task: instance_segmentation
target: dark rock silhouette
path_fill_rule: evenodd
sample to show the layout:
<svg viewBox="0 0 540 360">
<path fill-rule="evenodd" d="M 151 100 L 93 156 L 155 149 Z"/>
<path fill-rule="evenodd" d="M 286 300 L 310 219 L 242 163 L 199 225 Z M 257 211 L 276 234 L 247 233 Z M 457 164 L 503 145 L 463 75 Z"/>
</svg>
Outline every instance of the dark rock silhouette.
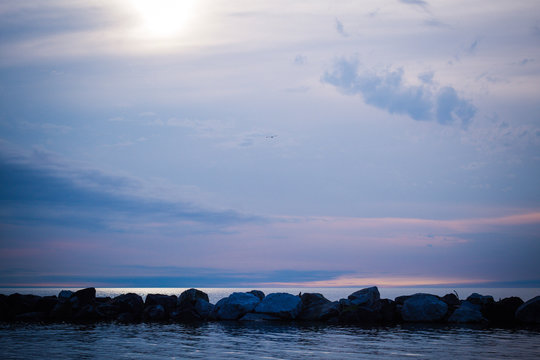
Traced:
<svg viewBox="0 0 540 360">
<path fill-rule="evenodd" d="M 100 321 L 115 321 L 123 323 L 145 322 L 179 322 L 236 320 L 246 322 L 285 321 L 314 321 L 330 323 L 359 324 L 392 324 L 405 322 L 450 323 L 456 324 L 475 323 L 485 326 L 515 326 L 540 324 L 540 296 L 526 302 L 516 297 L 510 297 L 495 302 L 492 296 L 474 293 L 465 300 L 461 300 L 454 294 L 447 294 L 443 298 L 430 294 L 416 294 L 396 297 L 395 301 L 381 298 L 376 286 L 355 291 L 345 299 L 332 302 L 319 293 L 307 293 L 296 295 L 285 293 L 272 293 L 266 296 L 261 290 L 234 293 L 220 300 L 214 305 L 210 303 L 208 295 L 199 289 L 189 289 L 178 295 L 148 294 L 144 302 L 140 295 L 132 293 L 120 295 L 114 298 L 96 296 L 96 288 L 87 288 L 74 292 L 63 290 L 56 296 L 42 296 L 18 294 L 0 295 L 0 320 L 10 322 L 53 322 L 62 321 L 92 323 Z"/>
</svg>

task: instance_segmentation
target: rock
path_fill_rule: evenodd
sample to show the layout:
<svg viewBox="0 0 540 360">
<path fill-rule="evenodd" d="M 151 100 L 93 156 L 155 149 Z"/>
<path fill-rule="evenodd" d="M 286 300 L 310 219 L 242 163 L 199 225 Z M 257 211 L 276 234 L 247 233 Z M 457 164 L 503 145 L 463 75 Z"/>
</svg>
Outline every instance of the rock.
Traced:
<svg viewBox="0 0 540 360">
<path fill-rule="evenodd" d="M 338 301 L 339 307 L 340 311 L 341 310 L 345 308 L 349 307 L 353 305 L 351 301 L 348 299 L 341 299 Z"/>
<path fill-rule="evenodd" d="M 16 316 L 15 319 L 16 321 L 27 322 L 35 322 L 47 320 L 48 316 L 49 315 L 45 312 L 26 312 L 28 313 L 23 313 Z"/>
<path fill-rule="evenodd" d="M 477 305 L 475 305 L 467 301 L 464 301 L 459 308 L 456 309 L 449 318 L 448 321 L 454 323 L 481 323 L 487 321 L 483 316 Z"/>
<path fill-rule="evenodd" d="M 187 305 L 188 304 L 194 305 L 197 299 L 201 299 L 207 301 L 205 302 L 209 302 L 209 298 L 207 294 L 197 289 L 192 288 L 185 291 L 178 297 L 177 306 L 179 307 L 183 307 Z"/>
<path fill-rule="evenodd" d="M 18 293 L 7 296 L 7 301 L 8 317 L 13 318 L 17 315 L 25 313 L 35 312 L 36 306 L 41 297 L 34 295 L 22 295 Z"/>
<path fill-rule="evenodd" d="M 227 297 L 222 299 L 217 302 L 213 310 L 211 317 L 220 320 L 234 320 L 238 319 L 247 313 L 254 310 L 260 302 L 259 298 L 252 294 L 236 292 Z"/>
<path fill-rule="evenodd" d="M 137 321 L 137 319 L 135 315 L 133 313 L 129 312 L 125 312 L 119 314 L 116 319 L 118 322 L 125 323 L 132 323 Z"/>
<path fill-rule="evenodd" d="M 322 294 L 314 293 L 306 293 L 301 295 L 301 310 L 297 318 L 300 320 L 315 321 L 324 321 L 332 317 L 338 316 L 339 312 L 339 302 L 332 302 L 325 298 Z"/>
<path fill-rule="evenodd" d="M 473 304 L 482 306 L 483 307 L 487 305 L 495 303 L 494 302 L 494 300 L 492 296 L 488 295 L 484 296 L 477 293 L 473 293 L 465 300 Z"/>
<path fill-rule="evenodd" d="M 121 310 L 119 306 L 114 305 L 110 303 L 99 303 L 96 307 L 96 313 L 98 314 L 100 318 L 107 320 L 111 320 L 116 319 L 119 314 Z"/>
<path fill-rule="evenodd" d="M 247 293 L 249 293 L 254 295 L 260 299 L 261 300 L 263 300 L 265 296 L 264 292 L 263 292 L 259 290 L 252 290 Z"/>
<path fill-rule="evenodd" d="M 403 320 L 409 322 L 434 322 L 442 320 L 445 316 L 448 310 L 448 305 L 437 297 L 433 295 L 429 294 L 418 293 L 405 300 L 401 309 L 401 315 Z"/>
<path fill-rule="evenodd" d="M 167 315 L 171 313 L 175 308 L 177 304 L 177 297 L 174 295 L 151 294 L 147 294 L 145 301 L 145 308 L 152 306 L 161 305 Z"/>
<path fill-rule="evenodd" d="M 286 293 L 272 293 L 267 296 L 256 306 L 255 311 L 257 313 L 263 313 L 268 314 L 279 317 L 283 319 L 295 319 L 299 313 L 301 308 L 302 303 L 300 297 L 296 296 Z"/>
<path fill-rule="evenodd" d="M 404 296 L 399 296 L 394 299 L 396 300 L 394 300 L 397 305 L 403 305 L 405 301 L 411 297 L 413 296 L 411 295 L 402 295 Z"/>
<path fill-rule="evenodd" d="M 6 295 L 0 294 L 0 320 L 5 320 L 3 321 L 9 320 L 8 317 L 9 311 L 8 298 Z"/>
<path fill-rule="evenodd" d="M 96 308 L 93 304 L 85 304 L 73 315 L 72 319 L 73 321 L 84 322 L 88 322 L 97 320 L 99 318 L 99 314 L 97 313 Z"/>
<path fill-rule="evenodd" d="M 247 313 L 238 320 L 241 321 L 252 321 L 256 322 L 265 321 L 279 321 L 283 320 L 278 317 L 272 315 L 261 313 Z"/>
<path fill-rule="evenodd" d="M 339 322 L 344 323 L 374 323 L 378 321 L 378 317 L 376 311 L 368 307 L 364 306 L 353 305 L 349 307 L 342 310 L 339 314 Z"/>
<path fill-rule="evenodd" d="M 373 305 L 376 301 L 380 300 L 380 294 L 377 287 L 374 286 L 357 291 L 347 297 L 351 301 L 353 305 L 365 306 L 369 307 Z"/>
<path fill-rule="evenodd" d="M 209 299 L 207 294 L 197 289 L 190 289 L 183 292 L 179 297 L 177 303 L 177 309 L 171 314 L 171 318 L 176 321 L 187 322 L 203 320 L 208 318 L 213 309 L 213 305 L 209 303 Z"/>
<path fill-rule="evenodd" d="M 495 303 L 487 309 L 485 315 L 491 323 L 502 325 L 513 325 L 516 321 L 515 314 L 517 309 L 524 303 L 523 300 L 518 297 L 510 297 L 501 300 Z"/>
<path fill-rule="evenodd" d="M 515 316 L 517 320 L 521 322 L 526 323 L 540 324 L 540 296 L 538 296 L 521 305 L 516 311 Z"/>
<path fill-rule="evenodd" d="M 58 298 L 60 301 L 64 300 L 68 300 L 72 297 L 73 293 L 72 291 L 67 290 L 63 290 L 58 294 Z"/>
<path fill-rule="evenodd" d="M 146 306 L 143 312 L 143 320 L 146 321 L 163 321 L 167 319 L 167 316 L 166 311 L 163 305 L 159 304 L 155 304 L 155 305 Z"/>
<path fill-rule="evenodd" d="M 91 287 L 93 288 L 87 288 L 77 291 L 76 292 L 72 294 L 71 299 L 76 298 L 78 299 L 78 304 L 81 306 L 94 303 L 95 301 L 96 296 L 96 292 L 95 288 Z"/>
<path fill-rule="evenodd" d="M 142 299 L 139 295 L 132 293 L 127 294 L 119 295 L 112 300 L 112 304 L 118 307 L 120 313 L 130 313 L 137 317 L 141 314 L 144 308 L 144 303 Z"/>
<path fill-rule="evenodd" d="M 460 302 L 459 298 L 454 294 L 452 293 L 450 293 L 445 295 L 440 299 L 444 302 L 450 307 L 459 307 L 461 303 Z"/>
<path fill-rule="evenodd" d="M 64 297 L 63 300 L 59 300 L 52 310 L 50 311 L 49 315 L 52 320 L 57 321 L 63 321 L 70 320 L 72 316 L 73 312 L 71 304 L 71 302 L 67 301 L 66 301 Z"/>
<path fill-rule="evenodd" d="M 378 321 L 388 323 L 396 321 L 396 303 L 389 299 L 381 299 L 375 303 L 373 307 L 378 314 Z"/>
</svg>

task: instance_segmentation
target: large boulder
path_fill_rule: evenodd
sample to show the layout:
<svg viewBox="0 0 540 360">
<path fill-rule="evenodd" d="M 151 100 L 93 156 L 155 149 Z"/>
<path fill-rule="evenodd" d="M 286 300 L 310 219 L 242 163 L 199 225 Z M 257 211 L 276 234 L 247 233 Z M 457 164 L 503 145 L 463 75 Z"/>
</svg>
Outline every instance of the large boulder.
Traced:
<svg viewBox="0 0 540 360">
<path fill-rule="evenodd" d="M 407 322 L 434 322 L 442 320 L 445 316 L 448 310 L 448 305 L 437 297 L 437 296 L 429 294 L 418 293 L 406 299 L 401 308 L 401 315 L 403 320 Z"/>
<path fill-rule="evenodd" d="M 380 294 L 377 287 L 375 286 L 359 290 L 348 296 L 348 298 L 352 303 L 354 305 L 371 307 L 376 302 L 380 299 Z"/>
<path fill-rule="evenodd" d="M 448 321 L 454 323 L 480 323 L 488 321 L 483 317 L 481 310 L 479 310 L 479 306 L 471 303 L 467 301 L 464 301 L 459 308 L 456 309 L 449 318 Z"/>
<path fill-rule="evenodd" d="M 78 306 L 83 306 L 88 304 L 92 304 L 95 302 L 96 296 L 96 292 L 95 288 L 91 287 L 93 288 L 87 288 L 79 290 L 72 294 L 70 301 L 75 302 L 76 302 Z"/>
<path fill-rule="evenodd" d="M 238 319 L 247 313 L 252 312 L 260 302 L 260 299 L 255 295 L 247 293 L 236 292 L 218 301 L 213 309 L 211 317 L 220 320 L 234 320 Z"/>
<path fill-rule="evenodd" d="M 516 311 L 520 306 L 524 304 L 524 301 L 518 297 L 511 297 L 500 300 L 489 307 L 484 313 L 484 315 L 491 323 L 501 325 L 513 325 L 516 321 L 515 315 Z"/>
<path fill-rule="evenodd" d="M 276 316 L 283 319 L 295 319 L 299 313 L 301 308 L 302 302 L 299 296 L 295 296 L 287 293 L 272 293 L 267 296 L 259 303 L 255 309 L 255 313 L 262 313 L 271 315 Z"/>
<path fill-rule="evenodd" d="M 7 299 L 8 318 L 13 318 L 17 315 L 25 313 L 35 312 L 36 306 L 41 298 L 40 296 L 32 295 L 22 295 L 18 293 L 8 295 Z"/>
<path fill-rule="evenodd" d="M 199 290 L 191 288 L 185 291 L 178 297 L 177 306 L 176 310 L 171 314 L 171 318 L 176 321 L 183 322 L 187 322 L 203 320 L 209 317 L 213 309 L 213 305 L 209 303 L 209 299 L 207 294 Z"/>
<path fill-rule="evenodd" d="M 450 293 L 445 295 L 440 299 L 443 301 L 450 307 L 459 307 L 460 305 L 460 301 L 456 294 Z"/>
<path fill-rule="evenodd" d="M 300 313 L 298 315 L 297 319 L 301 320 L 314 321 L 324 321 L 328 319 L 339 315 L 339 302 L 332 302 L 324 297 L 322 294 L 316 293 L 305 293 L 301 295 L 301 300 L 302 304 Z"/>
<path fill-rule="evenodd" d="M 143 320 L 148 322 L 161 321 L 167 320 L 167 313 L 163 305 L 159 304 L 154 304 L 156 305 L 150 305 L 145 307 L 143 313 Z"/>
<path fill-rule="evenodd" d="M 487 306 L 494 303 L 494 299 L 492 296 L 488 295 L 482 295 L 477 293 L 473 293 L 465 300 L 473 304 L 482 306 L 483 307 Z"/>
<path fill-rule="evenodd" d="M 264 292 L 263 292 L 259 290 L 252 290 L 247 293 L 249 293 L 254 295 L 260 299 L 261 300 L 263 300 L 265 296 Z"/>
<path fill-rule="evenodd" d="M 132 293 L 128 293 L 126 294 L 120 295 L 112 299 L 112 305 L 118 307 L 120 313 L 128 313 L 132 314 L 135 318 L 141 315 L 144 308 L 144 303 L 142 299 L 139 295 Z"/>
<path fill-rule="evenodd" d="M 521 322 L 526 323 L 540 324 L 540 296 L 538 296 L 521 305 L 516 311 L 515 315 L 517 320 Z"/>
<path fill-rule="evenodd" d="M 177 296 L 173 295 L 151 294 L 147 294 L 145 301 L 145 308 L 158 305 L 162 306 L 162 307 L 166 314 L 170 314 L 175 308 L 177 303 Z"/>
<path fill-rule="evenodd" d="M 259 313 L 247 313 L 239 319 L 239 321 L 254 322 L 275 321 L 279 321 L 282 320 L 278 317 L 269 314 Z"/>
</svg>

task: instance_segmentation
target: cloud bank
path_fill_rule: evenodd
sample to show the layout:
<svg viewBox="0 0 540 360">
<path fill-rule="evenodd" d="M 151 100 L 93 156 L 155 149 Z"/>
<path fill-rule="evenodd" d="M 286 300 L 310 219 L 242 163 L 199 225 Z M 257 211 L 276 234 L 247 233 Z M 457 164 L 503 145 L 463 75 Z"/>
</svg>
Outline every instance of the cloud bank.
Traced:
<svg viewBox="0 0 540 360">
<path fill-rule="evenodd" d="M 469 101 L 459 96 L 456 90 L 450 86 L 437 87 L 431 81 L 427 82 L 423 79 L 423 85 L 408 85 L 403 78 L 404 72 L 402 68 L 377 73 L 368 71 L 360 72 L 358 60 L 341 58 L 335 61 L 331 69 L 327 70 L 322 77 L 322 82 L 335 86 L 342 93 L 348 95 L 361 95 L 365 103 L 387 111 L 391 114 L 399 114 L 406 115 L 415 120 L 424 121 L 434 120 L 441 124 L 446 125 L 459 122 L 463 127 L 467 127 L 474 117 L 476 112 L 476 107 Z"/>
</svg>

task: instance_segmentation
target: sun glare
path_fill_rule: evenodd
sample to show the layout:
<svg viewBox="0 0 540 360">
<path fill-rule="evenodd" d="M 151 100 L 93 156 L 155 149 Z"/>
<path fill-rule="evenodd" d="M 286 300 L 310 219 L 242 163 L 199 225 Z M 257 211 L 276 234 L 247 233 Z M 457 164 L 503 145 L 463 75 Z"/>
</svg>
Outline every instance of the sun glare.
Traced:
<svg viewBox="0 0 540 360">
<path fill-rule="evenodd" d="M 179 33 L 187 24 L 193 12 L 194 0 L 132 0 L 132 4 L 140 15 L 145 35 L 153 37 L 171 37 Z"/>
</svg>

